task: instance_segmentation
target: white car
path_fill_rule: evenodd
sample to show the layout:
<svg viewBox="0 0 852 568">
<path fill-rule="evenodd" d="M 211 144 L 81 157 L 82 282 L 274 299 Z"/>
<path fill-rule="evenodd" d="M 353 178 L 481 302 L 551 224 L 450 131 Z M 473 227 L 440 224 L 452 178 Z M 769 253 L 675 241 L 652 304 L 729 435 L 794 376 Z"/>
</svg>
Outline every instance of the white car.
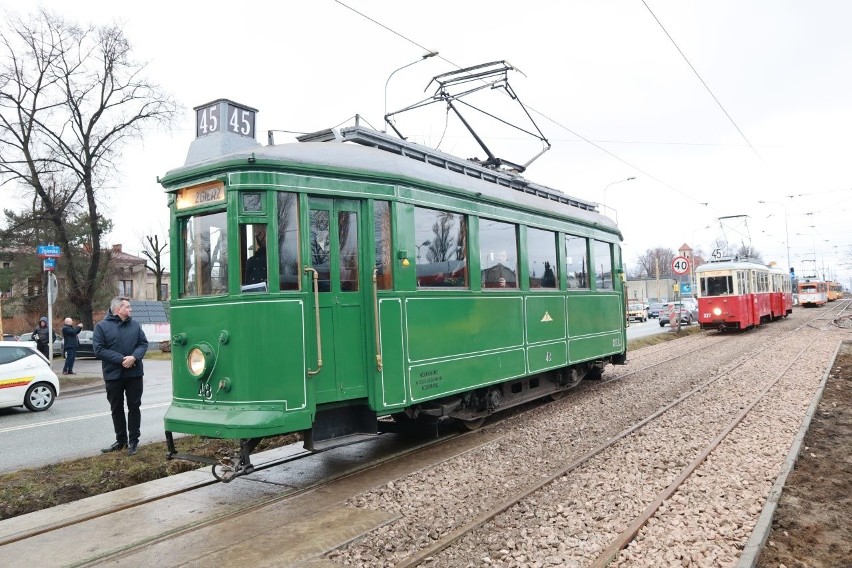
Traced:
<svg viewBox="0 0 852 568">
<path fill-rule="evenodd" d="M 60 390 L 58 378 L 45 357 L 37 349 L 34 343 L 15 341 L 0 341 L 0 408 L 23 406 L 32 411 L 44 411 L 52 406 Z"/>
</svg>

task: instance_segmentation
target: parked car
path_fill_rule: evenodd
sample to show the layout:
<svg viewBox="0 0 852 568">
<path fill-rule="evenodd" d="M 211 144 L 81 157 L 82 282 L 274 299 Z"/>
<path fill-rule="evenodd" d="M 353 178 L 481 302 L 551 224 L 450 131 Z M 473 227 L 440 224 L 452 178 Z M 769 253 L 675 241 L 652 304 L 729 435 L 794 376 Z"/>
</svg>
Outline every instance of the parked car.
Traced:
<svg viewBox="0 0 852 568">
<path fill-rule="evenodd" d="M 95 356 L 93 349 L 93 330 L 81 330 L 78 336 L 79 345 L 77 349 L 76 356 L 78 358 L 83 357 L 94 358 Z"/>
<path fill-rule="evenodd" d="M 2 341 L 17 341 L 17 337 L 16 336 L 12 334 L 8 334 L 4 333 L 2 337 Z"/>
<path fill-rule="evenodd" d="M 670 302 L 665 304 L 660 308 L 659 315 L 659 325 L 663 327 L 670 324 L 670 314 L 673 306 L 676 314 L 679 314 L 681 325 L 688 325 L 698 321 L 697 306 L 693 306 L 688 302 Z"/>
<path fill-rule="evenodd" d="M 19 341 L 0 341 L 0 408 L 23 406 L 32 411 L 44 411 L 52 406 L 60 390 L 58 377 L 53 371 L 47 359 L 37 349 L 34 342 L 30 343 Z"/>
<path fill-rule="evenodd" d="M 660 314 L 660 310 L 663 305 L 663 302 L 651 302 L 649 305 L 649 317 L 654 318 L 658 318 Z"/>
<path fill-rule="evenodd" d="M 640 303 L 629 303 L 627 307 L 627 319 L 630 321 L 636 320 L 637 321 L 643 322 L 647 321 L 648 317 L 648 308 L 644 304 Z"/>
</svg>

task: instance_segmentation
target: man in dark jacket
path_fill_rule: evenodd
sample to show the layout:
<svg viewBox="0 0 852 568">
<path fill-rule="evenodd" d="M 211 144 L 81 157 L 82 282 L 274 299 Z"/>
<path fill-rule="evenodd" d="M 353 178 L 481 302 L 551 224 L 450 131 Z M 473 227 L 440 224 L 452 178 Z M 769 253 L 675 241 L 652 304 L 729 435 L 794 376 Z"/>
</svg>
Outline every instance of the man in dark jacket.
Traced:
<svg viewBox="0 0 852 568">
<path fill-rule="evenodd" d="M 32 336 L 33 341 L 36 341 L 37 348 L 45 357 L 49 358 L 49 345 L 51 341 L 51 335 L 47 317 L 41 317 L 37 328 L 34 329 Z"/>
<path fill-rule="evenodd" d="M 110 314 L 95 326 L 93 334 L 93 348 L 95 356 L 101 360 L 107 395 L 110 405 L 116 440 L 111 446 L 101 451 L 105 453 L 122 450 L 126 445 L 131 456 L 136 453 L 140 436 L 141 414 L 140 408 L 143 389 L 143 370 L 142 359 L 147 351 L 148 341 L 139 324 L 132 320 L 132 310 L 129 299 L 125 297 L 115 297 L 110 304 Z M 125 396 L 127 401 L 128 413 L 125 421 L 124 406 Z"/>
<path fill-rule="evenodd" d="M 64 320 L 64 324 L 62 329 L 63 343 L 63 349 L 65 353 L 65 362 L 63 368 L 63 375 L 74 375 L 73 368 L 76 357 L 76 352 L 79 345 L 78 335 L 84 326 L 81 322 L 77 326 L 73 326 L 73 320 L 69 317 Z"/>
</svg>

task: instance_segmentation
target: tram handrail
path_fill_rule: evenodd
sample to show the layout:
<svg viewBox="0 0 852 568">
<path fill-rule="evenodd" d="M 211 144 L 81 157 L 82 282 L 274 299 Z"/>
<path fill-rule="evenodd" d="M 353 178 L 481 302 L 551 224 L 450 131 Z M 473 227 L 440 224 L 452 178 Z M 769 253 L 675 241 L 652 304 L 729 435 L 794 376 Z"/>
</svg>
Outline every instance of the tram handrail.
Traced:
<svg viewBox="0 0 852 568">
<path fill-rule="evenodd" d="M 380 322 L 378 306 L 377 268 L 374 268 L 372 276 L 373 289 L 374 319 L 376 355 L 376 363 L 378 372 L 383 370 L 383 361 L 381 344 L 380 339 Z"/>
<path fill-rule="evenodd" d="M 318 374 L 322 367 L 321 327 L 320 316 L 318 282 L 318 271 L 310 267 L 305 267 L 304 270 L 305 274 L 309 272 L 313 273 L 312 277 L 313 283 L 315 309 L 316 331 L 317 353 L 317 369 L 313 371 L 309 369 L 307 371 L 308 376 L 312 376 Z"/>
</svg>

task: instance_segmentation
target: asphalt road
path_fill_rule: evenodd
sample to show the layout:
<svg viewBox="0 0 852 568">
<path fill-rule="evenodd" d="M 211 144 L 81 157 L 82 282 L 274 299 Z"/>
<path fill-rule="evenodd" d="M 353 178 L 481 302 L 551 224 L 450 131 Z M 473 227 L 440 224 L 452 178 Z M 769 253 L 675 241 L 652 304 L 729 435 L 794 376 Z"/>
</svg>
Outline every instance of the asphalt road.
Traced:
<svg viewBox="0 0 852 568">
<path fill-rule="evenodd" d="M 102 385 L 60 394 L 52 407 L 45 412 L 31 412 L 21 408 L 0 409 L 0 473 L 49 464 L 99 454 L 101 448 L 109 446 L 115 439 L 106 394 Z M 145 362 L 145 375 L 142 407 L 141 444 L 164 440 L 163 417 L 171 401 L 171 361 L 150 360 Z M 75 365 L 75 373 L 101 376 L 100 360 L 78 360 Z M 62 360 L 54 360 L 54 369 L 59 371 L 60 381 Z"/>
<path fill-rule="evenodd" d="M 627 341 L 644 337 L 661 333 L 665 333 L 673 329 L 667 325 L 663 327 L 660 327 L 658 318 L 650 318 L 645 322 L 631 322 L 627 330 Z M 697 326 L 697 324 L 693 322 L 692 326 Z"/>
</svg>

